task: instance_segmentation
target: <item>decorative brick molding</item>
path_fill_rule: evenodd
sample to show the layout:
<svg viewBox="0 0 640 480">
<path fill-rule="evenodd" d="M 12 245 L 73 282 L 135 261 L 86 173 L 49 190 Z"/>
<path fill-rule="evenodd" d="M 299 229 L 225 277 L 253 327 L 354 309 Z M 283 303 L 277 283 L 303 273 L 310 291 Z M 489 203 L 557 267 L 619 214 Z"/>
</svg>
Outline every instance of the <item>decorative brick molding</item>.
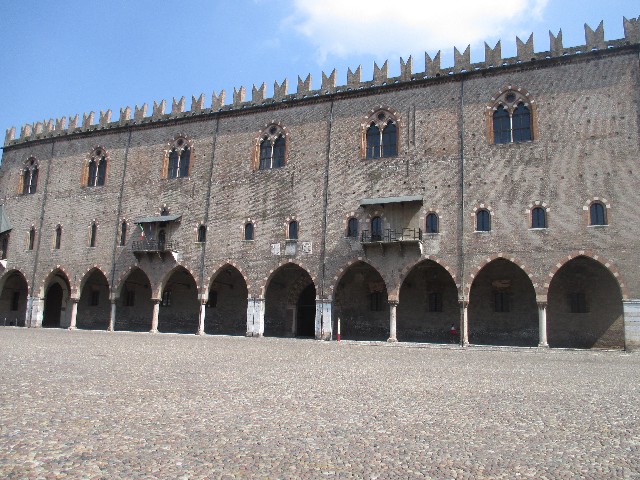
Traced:
<svg viewBox="0 0 640 480">
<path fill-rule="evenodd" d="M 265 298 L 266 290 L 268 285 L 270 281 L 273 277 L 276 272 L 282 267 L 289 264 L 295 264 L 306 272 L 311 278 L 312 282 L 316 285 L 318 284 L 315 275 L 312 274 L 311 271 L 304 263 L 297 260 L 289 259 L 290 260 L 280 261 L 278 266 L 270 270 L 267 276 L 262 279 L 257 289 L 259 293 L 259 297 Z"/>
<path fill-rule="evenodd" d="M 238 272 L 242 277 L 245 283 L 246 287 L 249 292 L 251 286 L 247 277 L 242 267 L 235 262 L 229 259 L 224 262 L 220 263 L 218 267 L 213 271 L 215 272 L 204 280 L 206 280 L 202 287 L 202 298 L 208 298 L 208 294 L 212 283 L 225 269 L 232 268 Z"/>
<path fill-rule="evenodd" d="M 16 273 L 20 274 L 25 282 L 27 286 L 27 291 L 29 291 L 30 287 L 29 283 L 27 279 L 27 275 L 19 268 L 11 268 L 3 273 L 0 277 L 0 292 L 4 287 L 4 285 L 7 279 L 12 275 Z"/>
<path fill-rule="evenodd" d="M 156 296 L 151 298 L 162 298 L 162 292 L 166 284 L 173 274 L 179 270 L 184 270 L 190 274 L 196 286 L 196 292 L 200 291 L 200 286 L 198 280 L 197 281 L 198 276 L 194 272 L 194 271 L 181 264 L 177 264 L 177 265 L 164 275 L 155 290 Z"/>
<path fill-rule="evenodd" d="M 619 285 L 623 300 L 627 300 L 630 298 L 628 290 L 621 276 L 617 267 L 611 262 L 601 255 L 599 255 L 590 250 L 582 250 L 572 252 L 558 261 L 551 270 L 548 275 L 548 282 L 545 282 L 540 292 L 546 297 L 548 294 L 549 287 L 552 280 L 556 273 L 565 265 L 572 260 L 578 257 L 586 257 L 596 261 L 606 268 L 615 278 Z"/>
<path fill-rule="evenodd" d="M 517 257 L 502 252 L 487 257 L 480 262 L 472 271 L 469 275 L 468 279 L 468 283 L 465 284 L 464 289 L 465 296 L 468 298 L 472 284 L 482 269 L 495 260 L 502 259 L 509 261 L 522 270 L 528 276 L 537 295 L 541 294 L 542 292 L 540 284 L 536 280 L 534 275 L 524 262 L 520 261 Z"/>
<path fill-rule="evenodd" d="M 343 267 L 339 268 L 334 277 L 332 278 L 327 290 L 327 300 L 333 300 L 333 293 L 336 287 L 343 276 L 350 267 L 357 263 L 362 263 L 366 264 L 372 268 L 380 275 L 383 280 L 385 284 L 385 289 L 389 282 L 384 277 L 380 271 L 367 260 L 363 257 L 359 256 L 360 257 L 353 258 L 345 263 Z"/>
<path fill-rule="evenodd" d="M 109 278 L 105 270 L 101 267 L 97 265 L 92 265 L 91 267 L 87 268 L 77 285 L 72 286 L 72 291 L 75 297 L 76 294 L 79 299 L 83 288 L 91 274 L 95 271 L 101 272 L 104 276 L 108 286 L 111 294 L 111 286 L 108 279 Z"/>
<path fill-rule="evenodd" d="M 69 290 L 69 294 L 71 295 L 71 286 L 70 277 L 68 273 L 64 268 L 59 265 L 55 265 L 57 266 L 51 269 L 50 269 L 46 276 L 41 280 L 40 284 L 40 288 L 39 297 L 43 298 L 46 292 L 46 288 L 51 282 L 58 272 L 62 273 L 66 282 L 66 285 Z"/>
<path fill-rule="evenodd" d="M 608 226 L 611 222 L 611 206 L 610 202 L 606 199 L 601 197 L 596 196 L 589 199 L 583 204 L 584 218 L 585 223 L 587 226 L 591 226 L 590 208 L 594 203 L 598 203 L 604 206 L 605 212 L 605 225 L 597 225 L 600 226 Z"/>
</svg>

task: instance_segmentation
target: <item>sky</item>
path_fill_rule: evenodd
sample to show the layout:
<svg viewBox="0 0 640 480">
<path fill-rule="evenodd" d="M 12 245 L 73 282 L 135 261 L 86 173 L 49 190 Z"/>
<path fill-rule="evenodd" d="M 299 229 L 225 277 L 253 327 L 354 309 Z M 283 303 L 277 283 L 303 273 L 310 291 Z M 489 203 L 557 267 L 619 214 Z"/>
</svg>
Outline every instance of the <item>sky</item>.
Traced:
<svg viewBox="0 0 640 480">
<path fill-rule="evenodd" d="M 148 115 L 154 102 L 166 99 L 168 113 L 173 98 L 185 97 L 186 110 L 190 109 L 192 95 L 205 94 L 205 108 L 210 106 L 212 92 L 226 91 L 226 104 L 231 103 L 233 90 L 245 86 L 250 101 L 252 85 L 267 84 L 267 98 L 273 95 L 273 84 L 288 79 L 290 93 L 295 93 L 298 77 L 312 76 L 312 88 L 320 88 L 322 74 L 337 69 L 337 85 L 346 85 L 347 69 L 362 66 L 362 81 L 372 80 L 374 62 L 381 66 L 388 58 L 390 77 L 399 75 L 399 59 L 413 57 L 413 72 L 424 72 L 424 56 L 442 51 L 442 68 L 452 66 L 454 46 L 462 52 L 470 44 L 472 62 L 484 61 L 484 41 L 492 47 L 501 39 L 503 57 L 515 56 L 517 35 L 525 42 L 533 32 L 536 52 L 549 50 L 549 29 L 555 34 L 562 28 L 564 46 L 584 45 L 584 23 L 595 29 L 603 19 L 606 40 L 623 38 L 623 19 L 640 17 L 639 0 L 470 0 L 231 0 L 64 0 L 60 1 L 4 0 L 0 14 L 0 133 L 15 125 L 18 134 L 23 124 L 79 114 L 92 111 L 113 110 L 112 121 L 118 119 L 121 107 L 149 104 Z"/>
</svg>

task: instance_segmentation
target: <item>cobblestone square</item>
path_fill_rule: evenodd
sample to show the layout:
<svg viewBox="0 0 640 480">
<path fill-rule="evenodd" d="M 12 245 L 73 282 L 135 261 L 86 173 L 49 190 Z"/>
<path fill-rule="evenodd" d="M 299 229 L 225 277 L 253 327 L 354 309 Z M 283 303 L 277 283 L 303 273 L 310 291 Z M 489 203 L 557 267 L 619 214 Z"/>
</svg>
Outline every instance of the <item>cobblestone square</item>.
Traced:
<svg viewBox="0 0 640 480">
<path fill-rule="evenodd" d="M 640 406 L 639 402 L 640 356 L 621 352 L 458 347 L 375 344 L 288 339 L 74 331 L 0 327 L 0 478 L 37 478 L 381 478 L 640 478 Z"/>
</svg>

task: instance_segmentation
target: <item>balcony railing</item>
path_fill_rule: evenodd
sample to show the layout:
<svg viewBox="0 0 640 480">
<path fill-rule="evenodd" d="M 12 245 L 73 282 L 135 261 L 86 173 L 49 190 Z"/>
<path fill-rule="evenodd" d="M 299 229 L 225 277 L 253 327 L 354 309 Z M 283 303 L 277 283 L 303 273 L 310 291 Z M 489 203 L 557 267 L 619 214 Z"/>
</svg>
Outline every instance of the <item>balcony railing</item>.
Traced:
<svg viewBox="0 0 640 480">
<path fill-rule="evenodd" d="M 177 243 L 170 241 L 137 240 L 132 242 L 132 248 L 133 252 L 161 252 L 176 251 L 177 247 Z"/>
<path fill-rule="evenodd" d="M 378 242 L 387 243 L 414 241 L 422 241 L 423 233 L 421 229 L 409 228 L 404 228 L 399 230 L 393 229 L 387 229 L 378 233 L 373 233 L 368 230 L 362 230 L 360 238 L 361 243 L 374 243 Z"/>
</svg>

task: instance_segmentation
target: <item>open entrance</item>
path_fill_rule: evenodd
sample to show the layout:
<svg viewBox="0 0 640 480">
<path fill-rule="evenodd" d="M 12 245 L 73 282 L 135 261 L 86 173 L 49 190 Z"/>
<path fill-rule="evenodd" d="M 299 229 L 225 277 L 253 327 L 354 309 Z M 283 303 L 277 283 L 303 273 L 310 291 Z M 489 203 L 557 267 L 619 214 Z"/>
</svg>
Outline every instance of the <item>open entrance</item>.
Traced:
<svg viewBox="0 0 640 480">
<path fill-rule="evenodd" d="M 565 263 L 556 273 L 551 280 L 548 293 L 547 322 L 548 343 L 552 347 L 579 348 L 624 348 L 624 327 L 622 297 L 618 282 L 611 272 L 603 265 L 597 261 L 585 256 L 579 256 Z"/>
<path fill-rule="evenodd" d="M 365 262 L 356 262 L 346 270 L 336 287 L 333 331 L 337 333 L 337 319 L 340 318 L 340 324 L 341 338 L 353 340 L 375 340 L 386 341 L 389 337 L 389 315 L 388 296 L 385 282 L 377 270 Z"/>
<path fill-rule="evenodd" d="M 483 268 L 476 276 L 471 287 L 468 310 L 469 342 L 475 344 L 515 346 L 537 346 L 539 341 L 538 313 L 535 290 L 529 277 L 520 267 L 508 260 L 500 258 L 492 261 Z"/>
<path fill-rule="evenodd" d="M 216 274 L 209 287 L 209 294 L 205 309 L 205 333 L 210 334 L 241 335 L 245 335 L 247 330 L 246 314 L 247 315 L 248 290 L 243 276 L 236 268 L 230 265 L 226 265 Z"/>
<path fill-rule="evenodd" d="M 458 301 L 458 292 L 454 280 L 446 269 L 434 261 L 427 260 L 420 263 L 413 268 L 402 283 L 397 310 L 397 337 L 399 341 L 410 341 L 440 343 L 447 343 L 451 341 L 450 327 L 453 323 L 459 332 L 460 309 Z"/>
<path fill-rule="evenodd" d="M 198 299 L 198 295 L 196 283 L 189 271 L 181 266 L 173 271 L 164 285 L 162 290 L 160 308 L 158 320 L 158 331 L 165 333 L 187 333 L 196 334 L 198 330 L 200 303 Z"/>
<path fill-rule="evenodd" d="M 2 283 L 0 297 L 0 325 L 15 326 L 25 326 L 28 290 L 27 282 L 23 275 L 16 270 L 7 274 Z"/>
<path fill-rule="evenodd" d="M 148 332 L 151 328 L 151 324 L 153 312 L 153 304 L 151 300 L 151 291 L 150 282 L 146 274 L 140 268 L 133 268 L 122 283 L 120 289 L 119 298 L 116 315 L 115 330 L 119 330 L 141 332 Z"/>
<path fill-rule="evenodd" d="M 302 292 L 299 297 L 297 307 L 297 322 L 296 335 L 299 337 L 315 337 L 315 324 L 316 302 L 316 292 L 314 284 L 309 284 Z"/>
<path fill-rule="evenodd" d="M 271 336 L 290 337 L 300 335 L 302 327 L 303 336 L 315 336 L 315 309 L 313 319 L 309 320 L 308 306 L 310 294 L 313 290 L 313 300 L 315 304 L 315 287 L 311 277 L 307 271 L 292 262 L 281 267 L 274 272 L 268 283 L 265 296 L 265 323 L 264 336 Z M 302 303 L 305 312 L 298 312 Z M 302 301 L 305 290 L 306 295 Z"/>
<path fill-rule="evenodd" d="M 61 317 L 63 297 L 63 290 L 59 283 L 52 283 L 47 290 L 45 297 L 42 327 L 51 328 L 61 328 Z"/>
<path fill-rule="evenodd" d="M 78 329 L 96 329 L 107 330 L 109 323 L 110 312 L 109 285 L 107 279 L 100 270 L 94 268 L 88 275 L 82 288 L 77 310 L 76 325 Z"/>
</svg>

